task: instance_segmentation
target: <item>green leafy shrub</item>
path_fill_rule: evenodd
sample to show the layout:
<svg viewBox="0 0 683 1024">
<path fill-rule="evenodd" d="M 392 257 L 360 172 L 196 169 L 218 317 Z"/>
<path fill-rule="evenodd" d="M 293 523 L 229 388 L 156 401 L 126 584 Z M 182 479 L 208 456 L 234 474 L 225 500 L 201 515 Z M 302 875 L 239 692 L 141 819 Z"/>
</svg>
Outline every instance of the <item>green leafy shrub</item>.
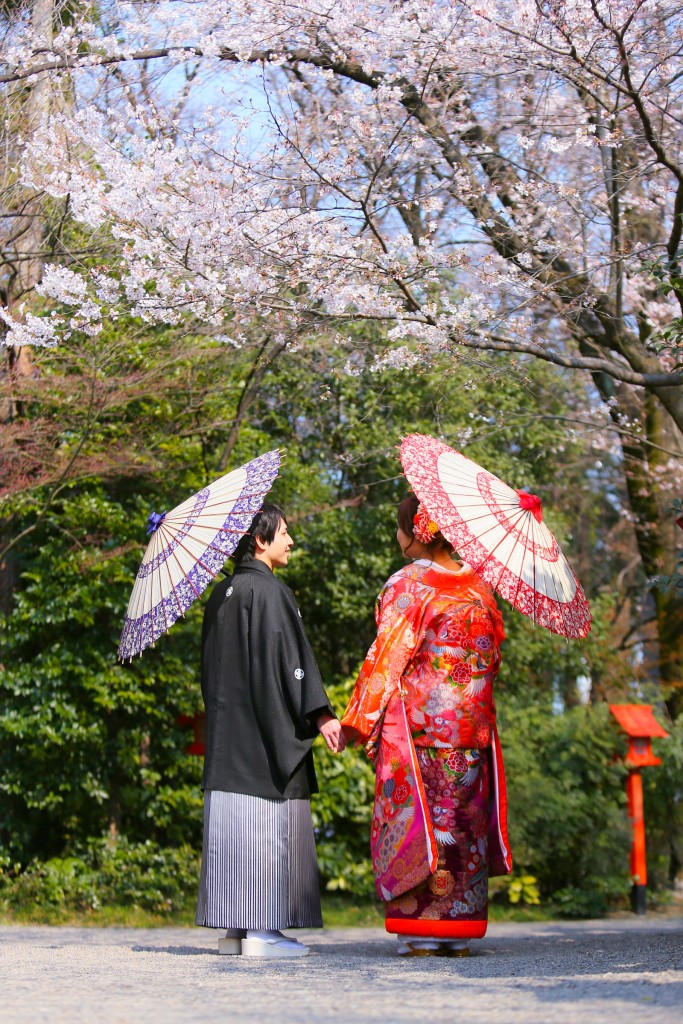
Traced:
<svg viewBox="0 0 683 1024">
<path fill-rule="evenodd" d="M 185 845 L 175 848 L 163 848 L 150 841 L 136 844 L 121 838 L 92 840 L 77 855 L 32 862 L 24 871 L 12 870 L 6 857 L 5 869 L 0 875 L 0 905 L 3 909 L 32 907 L 43 910 L 54 908 L 84 912 L 110 905 L 136 907 L 161 915 L 168 915 L 183 908 L 196 894 L 199 875 L 199 855 L 191 846 Z"/>
<path fill-rule="evenodd" d="M 606 704 L 573 708 L 555 715 L 549 705 L 524 705 L 518 697 L 499 701 L 501 741 L 505 757 L 508 791 L 511 846 L 517 875 L 530 875 L 537 879 L 542 902 L 549 902 L 564 916 L 599 916 L 624 898 L 629 888 L 629 854 L 630 834 L 625 805 L 624 766 L 614 758 L 620 744 Z"/>
<path fill-rule="evenodd" d="M 374 771 L 363 750 L 350 748 L 341 756 L 332 754 L 323 743 L 318 742 L 313 747 L 320 792 L 311 799 L 319 866 L 324 886 L 327 890 L 353 893 L 362 896 L 374 894 L 374 887 L 369 846 L 369 840 L 374 792 Z M 333 705 L 340 716 L 346 706 L 353 686 L 353 680 L 327 689 Z"/>
<path fill-rule="evenodd" d="M 192 714 L 202 704 L 197 681 L 201 608 L 198 602 L 157 648 L 131 664 L 117 663 L 116 648 L 144 539 L 144 516 L 152 497 L 112 496 L 99 484 L 68 491 L 60 502 L 60 532 L 40 529 L 25 567 L 10 615 L 0 616 L 0 848 L 25 865 L 36 858 L 46 862 L 113 828 L 138 843 L 148 839 L 165 847 L 201 841 L 200 761 L 186 755 L 187 731 L 177 724 L 181 713 Z M 79 544 L 65 545 L 63 533 L 82 536 Z"/>
<path fill-rule="evenodd" d="M 514 873 L 500 879 L 502 889 L 506 891 L 509 904 L 518 905 L 539 906 L 541 902 L 537 879 L 531 875 L 519 875 Z"/>
</svg>

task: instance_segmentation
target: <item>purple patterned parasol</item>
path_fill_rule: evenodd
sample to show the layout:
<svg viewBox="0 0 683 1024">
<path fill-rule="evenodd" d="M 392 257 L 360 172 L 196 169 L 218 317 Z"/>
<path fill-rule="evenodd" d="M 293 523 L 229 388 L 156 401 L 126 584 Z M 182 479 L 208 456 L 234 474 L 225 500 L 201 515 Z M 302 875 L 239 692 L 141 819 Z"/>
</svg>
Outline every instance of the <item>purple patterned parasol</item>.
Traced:
<svg viewBox="0 0 683 1024">
<path fill-rule="evenodd" d="M 155 642 L 188 608 L 218 574 L 225 561 L 234 551 L 277 476 L 281 462 L 281 451 L 273 450 L 230 472 L 183 502 L 171 511 L 151 514 L 148 521 L 148 531 L 152 536 L 139 569 L 129 603 L 118 650 L 119 659 L 131 658 Z"/>
</svg>

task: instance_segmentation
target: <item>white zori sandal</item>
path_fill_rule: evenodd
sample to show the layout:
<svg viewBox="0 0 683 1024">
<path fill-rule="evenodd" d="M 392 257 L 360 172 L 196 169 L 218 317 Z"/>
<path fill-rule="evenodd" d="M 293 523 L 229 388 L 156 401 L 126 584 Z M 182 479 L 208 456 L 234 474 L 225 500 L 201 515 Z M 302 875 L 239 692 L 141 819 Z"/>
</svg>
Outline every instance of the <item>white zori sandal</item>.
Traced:
<svg viewBox="0 0 683 1024">
<path fill-rule="evenodd" d="M 296 957 L 301 957 L 309 954 L 309 948 L 297 940 L 286 937 L 282 932 L 274 930 L 248 930 L 245 937 L 241 943 L 241 951 L 244 956 L 255 957 L 271 957 L 275 958 Z"/>
<path fill-rule="evenodd" d="M 242 941 L 246 935 L 246 931 L 238 929 L 228 929 L 224 937 L 218 939 L 218 953 L 222 955 L 240 955 L 242 952 Z"/>
</svg>

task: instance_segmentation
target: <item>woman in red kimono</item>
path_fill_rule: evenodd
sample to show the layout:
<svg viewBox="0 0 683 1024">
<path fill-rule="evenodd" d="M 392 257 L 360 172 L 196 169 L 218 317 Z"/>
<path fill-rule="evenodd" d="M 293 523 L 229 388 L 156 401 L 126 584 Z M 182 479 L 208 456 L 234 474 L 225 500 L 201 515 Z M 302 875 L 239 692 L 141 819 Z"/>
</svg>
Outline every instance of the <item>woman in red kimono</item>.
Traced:
<svg viewBox="0 0 683 1024">
<path fill-rule="evenodd" d="M 400 956 L 468 955 L 468 941 L 486 934 L 488 905 L 488 877 L 512 870 L 507 836 L 504 775 L 496 727 L 492 685 L 500 664 L 499 646 L 504 637 L 503 622 L 489 586 L 457 555 L 413 495 L 399 505 L 397 539 L 405 557 L 414 560 L 390 578 L 378 598 L 376 613 L 378 632 L 360 673 L 343 720 L 347 737 L 363 743 L 376 768 L 376 787 L 371 837 L 371 849 L 376 888 L 386 907 L 386 929 L 398 935 Z"/>
</svg>

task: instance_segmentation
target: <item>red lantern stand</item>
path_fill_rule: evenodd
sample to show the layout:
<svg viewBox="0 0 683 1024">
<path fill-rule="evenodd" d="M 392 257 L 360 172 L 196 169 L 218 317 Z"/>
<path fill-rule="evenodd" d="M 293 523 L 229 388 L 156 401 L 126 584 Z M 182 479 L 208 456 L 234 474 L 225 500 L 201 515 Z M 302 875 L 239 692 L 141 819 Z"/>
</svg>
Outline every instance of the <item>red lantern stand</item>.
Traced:
<svg viewBox="0 0 683 1024">
<path fill-rule="evenodd" d="M 192 755 L 201 756 L 205 756 L 205 715 L 203 712 L 192 715 L 181 715 L 178 719 L 178 725 L 186 727 L 191 725 L 193 732 L 193 741 L 186 748 L 186 753 Z"/>
<path fill-rule="evenodd" d="M 625 759 L 629 772 L 626 785 L 628 811 L 633 829 L 630 859 L 630 871 L 633 884 L 631 898 L 633 913 L 645 915 L 647 908 L 647 876 L 643 795 L 641 767 L 660 765 L 661 760 L 653 754 L 650 740 L 654 737 L 664 738 L 669 735 L 654 717 L 651 705 L 624 705 L 610 704 L 609 708 L 621 728 L 629 738 L 629 749 Z"/>
</svg>

